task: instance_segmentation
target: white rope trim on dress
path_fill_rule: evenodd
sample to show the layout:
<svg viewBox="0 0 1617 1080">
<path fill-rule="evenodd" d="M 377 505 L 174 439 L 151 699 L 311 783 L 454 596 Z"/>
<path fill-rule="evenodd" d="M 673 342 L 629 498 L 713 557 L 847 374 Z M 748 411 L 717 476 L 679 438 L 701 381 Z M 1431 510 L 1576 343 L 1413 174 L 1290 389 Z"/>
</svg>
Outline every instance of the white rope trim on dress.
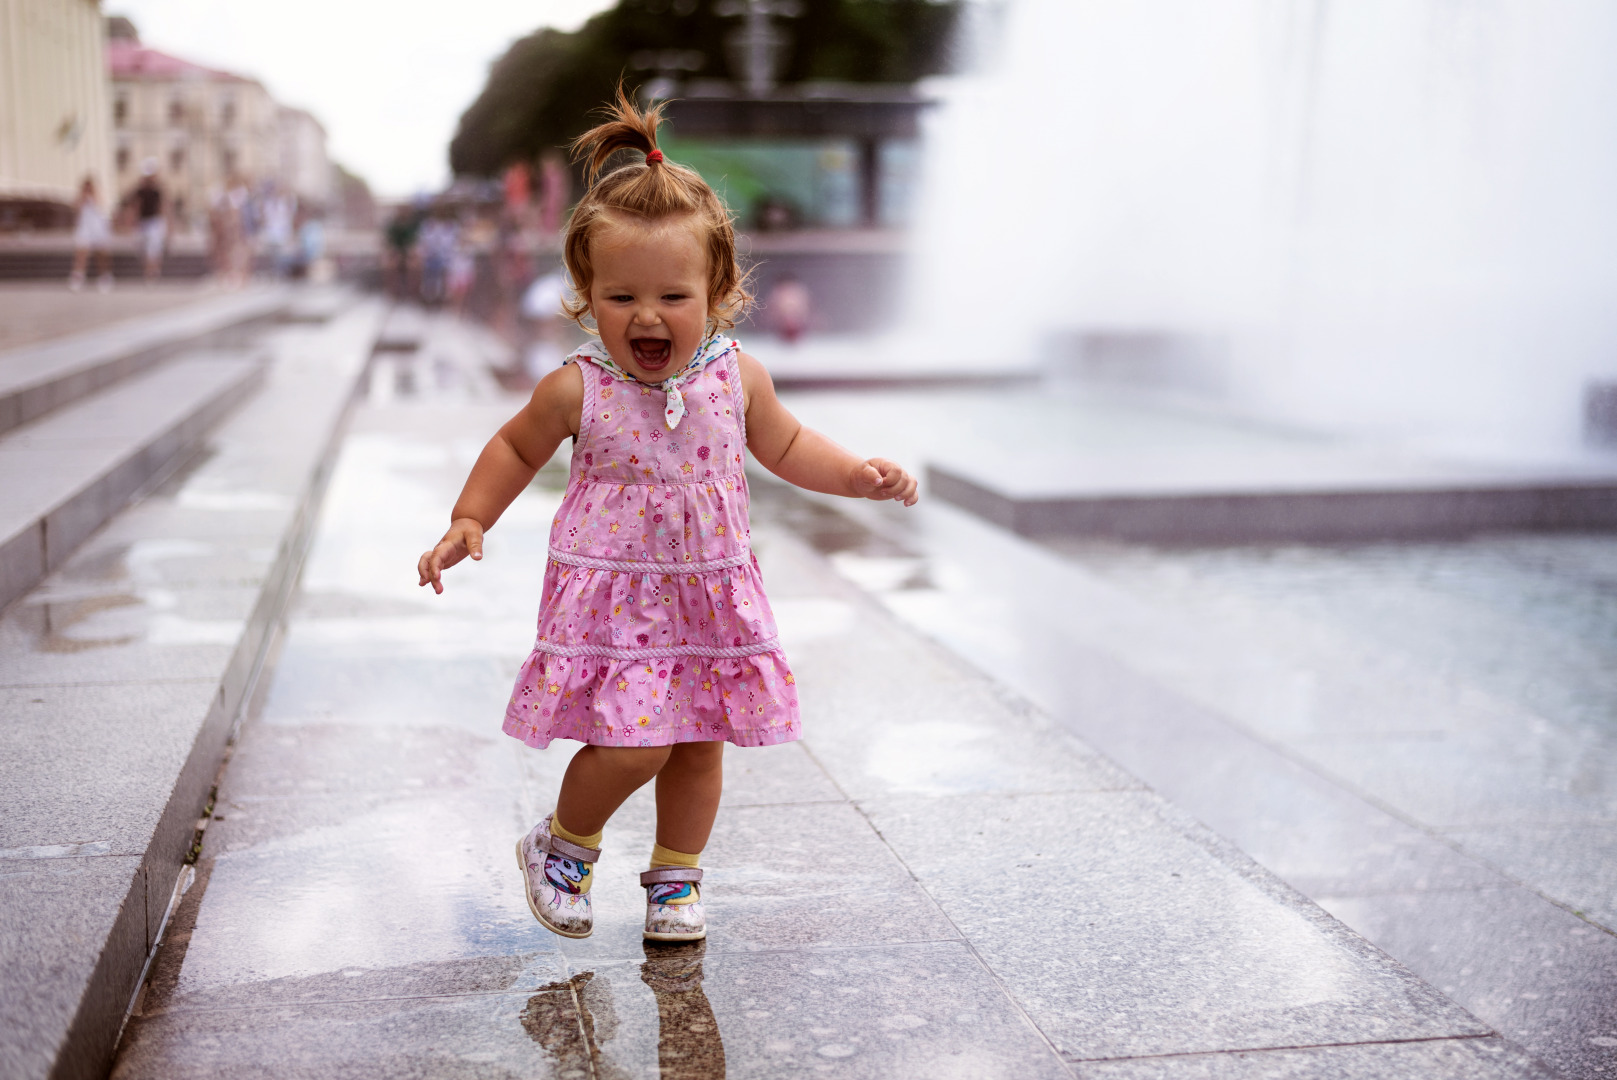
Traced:
<svg viewBox="0 0 1617 1080">
<path fill-rule="evenodd" d="M 559 656 L 567 658 L 594 657 L 631 661 L 688 656 L 733 659 L 742 658 L 779 650 L 779 637 L 752 644 L 733 647 L 697 644 L 668 646 L 654 646 L 632 649 L 592 644 L 566 645 L 541 641 L 536 642 L 533 652 Z"/>
<path fill-rule="evenodd" d="M 751 556 L 750 549 L 721 559 L 680 563 L 643 562 L 595 558 L 562 551 L 551 548 L 548 553 L 550 559 L 559 563 L 594 569 L 633 572 L 661 573 L 682 572 L 705 572 L 736 567 L 747 563 Z"/>
</svg>

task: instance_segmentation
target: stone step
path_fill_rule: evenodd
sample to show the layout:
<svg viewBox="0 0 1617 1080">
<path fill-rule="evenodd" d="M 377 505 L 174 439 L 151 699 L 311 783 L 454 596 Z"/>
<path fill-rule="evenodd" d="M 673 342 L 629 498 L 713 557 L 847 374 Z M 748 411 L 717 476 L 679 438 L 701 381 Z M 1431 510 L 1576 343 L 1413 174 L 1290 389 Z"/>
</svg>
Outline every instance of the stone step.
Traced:
<svg viewBox="0 0 1617 1080">
<path fill-rule="evenodd" d="M 4 433 L 112 383 L 149 368 L 185 348 L 226 342 L 230 333 L 256 322 L 279 316 L 290 307 L 292 293 L 284 287 L 270 287 L 204 298 L 195 304 L 0 352 L 0 433 Z"/>
<path fill-rule="evenodd" d="M 66 279 L 73 266 L 73 253 L 69 250 L 0 250 L 0 280 Z M 170 252 L 163 258 L 162 277 L 169 280 L 202 278 L 214 269 L 206 253 L 189 251 Z M 112 251 L 112 270 L 115 276 L 124 280 L 139 279 L 144 273 L 143 253 L 132 248 L 119 248 Z M 94 273 L 99 267 L 93 260 L 89 269 Z"/>
<path fill-rule="evenodd" d="M 208 434 L 193 466 L 156 486 L 119 513 L 41 584 L 0 613 L 0 973 L 0 1078 L 99 1080 L 107 1075 L 121 1024 L 165 923 L 235 720 L 252 690 L 302 563 L 337 435 L 374 341 L 381 305 L 350 295 L 323 323 L 289 325 L 261 338 L 266 357 L 259 390 Z M 177 362 L 149 375 L 153 379 L 181 368 Z M 48 418 L 58 423 L 78 406 Z"/>
<path fill-rule="evenodd" d="M 33 587 L 152 480 L 189 454 L 208 431 L 255 390 L 263 380 L 263 360 L 238 351 L 185 354 L 159 367 L 127 379 L 0 436 L 0 606 L 8 603 Z"/>
<path fill-rule="evenodd" d="M 1300 543 L 1436 539 L 1507 530 L 1601 530 L 1617 526 L 1617 477 L 1579 475 L 1547 470 L 1539 476 L 1503 475 L 1457 476 L 1450 472 L 1369 480 L 1358 484 L 1321 481 L 1313 490 L 1231 486 L 1215 490 L 1021 492 L 998 476 L 971 475 L 961 468 L 930 464 L 925 473 L 932 493 L 1003 527 L 1030 537 L 1071 536 L 1167 544 Z"/>
</svg>

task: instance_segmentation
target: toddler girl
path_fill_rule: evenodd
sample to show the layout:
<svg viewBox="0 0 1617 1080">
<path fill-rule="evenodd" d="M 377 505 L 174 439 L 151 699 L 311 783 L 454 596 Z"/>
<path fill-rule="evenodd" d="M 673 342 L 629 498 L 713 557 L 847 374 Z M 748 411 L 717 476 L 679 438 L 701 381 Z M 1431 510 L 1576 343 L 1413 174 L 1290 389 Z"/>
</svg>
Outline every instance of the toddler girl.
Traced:
<svg viewBox="0 0 1617 1080">
<path fill-rule="evenodd" d="M 604 825 L 630 793 L 656 778 L 657 839 L 641 883 L 647 889 L 646 939 L 679 941 L 705 937 L 700 864 L 720 799 L 723 742 L 762 747 L 799 737 L 797 696 L 750 547 L 744 451 L 784 480 L 820 492 L 915 504 L 916 480 L 884 458 L 863 461 L 800 423 L 777 400 L 768 372 L 726 335 L 749 301 L 728 213 L 697 173 L 666 161 L 655 142 L 661 110 L 639 111 L 621 92 L 609 120 L 576 140 L 591 185 L 567 225 L 563 256 L 575 290 L 566 314 L 599 335 L 538 384 L 528 404 L 485 446 L 453 510 L 449 532 L 418 561 L 420 583 L 442 593 L 441 571 L 467 557 L 481 559 L 483 535 L 567 437 L 575 439 L 568 489 L 552 526 L 535 649 L 521 668 L 503 730 L 540 749 L 559 737 L 585 742 L 566 770 L 556 808 L 516 845 L 530 908 L 542 925 L 565 937 L 586 937 L 593 930 L 590 891 Z M 644 158 L 600 176 L 607 158 L 625 148 Z"/>
</svg>

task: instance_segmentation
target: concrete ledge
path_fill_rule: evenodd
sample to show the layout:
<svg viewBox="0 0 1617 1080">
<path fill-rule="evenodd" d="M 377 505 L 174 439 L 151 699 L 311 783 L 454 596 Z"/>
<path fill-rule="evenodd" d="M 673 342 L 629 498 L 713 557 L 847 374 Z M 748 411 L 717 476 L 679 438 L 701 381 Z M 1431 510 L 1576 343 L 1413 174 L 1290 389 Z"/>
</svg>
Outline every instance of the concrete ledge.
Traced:
<svg viewBox="0 0 1617 1080">
<path fill-rule="evenodd" d="M 1022 535 L 1082 536 L 1156 543 L 1312 542 L 1439 538 L 1493 530 L 1598 529 L 1617 527 L 1617 479 L 1571 480 L 1550 477 L 1539 483 L 1520 480 L 1464 486 L 1411 486 L 1361 490 L 1277 491 L 1120 495 L 1013 495 L 945 467 L 928 465 L 927 482 L 932 493 Z"/>
<path fill-rule="evenodd" d="M 209 456 L 112 520 L 33 594 L 11 606 L 0 625 L 0 919 L 0 1074 L 6 1077 L 103 1077 L 110 1064 L 123 1018 L 158 936 L 237 717 L 254 686 L 309 543 L 337 439 L 374 339 L 380 307 L 353 302 L 324 325 L 278 331 L 262 391 L 211 434 Z"/>
<path fill-rule="evenodd" d="M 243 358 L 202 358 L 174 363 L 103 392 L 0 440 L 0 464 L 6 472 L 0 487 L 0 607 L 12 601 L 55 568 L 150 481 L 179 460 L 211 428 L 262 385 L 264 373 L 260 361 Z"/>
<path fill-rule="evenodd" d="M 196 304 L 0 353 L 0 435 L 108 385 L 148 369 L 185 348 L 209 343 L 208 338 L 280 315 L 291 303 L 291 293 L 280 287 L 199 299 Z"/>
</svg>

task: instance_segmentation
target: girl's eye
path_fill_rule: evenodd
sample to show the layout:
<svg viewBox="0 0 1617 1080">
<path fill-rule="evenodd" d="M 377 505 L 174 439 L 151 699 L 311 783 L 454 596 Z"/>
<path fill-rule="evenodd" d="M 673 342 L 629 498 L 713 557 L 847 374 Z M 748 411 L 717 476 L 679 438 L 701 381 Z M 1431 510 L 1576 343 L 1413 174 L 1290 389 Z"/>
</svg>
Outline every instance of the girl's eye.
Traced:
<svg viewBox="0 0 1617 1080">
<path fill-rule="evenodd" d="M 670 293 L 664 295 L 662 298 L 666 301 L 675 301 L 682 300 L 687 298 L 685 294 Z"/>
</svg>

